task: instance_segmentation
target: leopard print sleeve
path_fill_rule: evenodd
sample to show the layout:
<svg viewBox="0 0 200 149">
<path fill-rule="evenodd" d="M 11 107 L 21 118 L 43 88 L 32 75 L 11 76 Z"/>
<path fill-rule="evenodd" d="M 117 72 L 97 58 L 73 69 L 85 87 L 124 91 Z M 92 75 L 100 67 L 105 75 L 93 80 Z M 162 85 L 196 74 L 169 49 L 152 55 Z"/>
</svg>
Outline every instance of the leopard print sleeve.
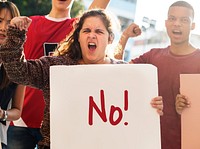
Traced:
<svg viewBox="0 0 200 149">
<path fill-rule="evenodd" d="M 15 27 L 9 25 L 7 33 L 7 38 L 5 42 L 0 47 L 0 58 L 1 58 L 3 62 L 8 63 L 6 62 L 20 61 L 20 60 L 22 56 L 23 46 L 24 41 L 25 43 L 26 31 L 24 30 L 21 31 Z"/>
<path fill-rule="evenodd" d="M 9 25 L 7 33 L 7 38 L 5 42 L 0 46 L 0 58 L 4 65 L 6 71 L 10 80 L 16 83 L 27 85 L 33 85 L 32 81 L 33 82 L 38 85 L 36 86 L 41 86 L 41 82 L 40 84 L 37 82 L 30 79 L 34 79 L 35 78 L 31 78 L 32 75 L 31 71 L 33 68 L 33 66 L 28 63 L 25 63 L 24 59 L 23 50 L 23 44 L 25 41 L 25 36 L 26 38 L 25 32 L 26 34 L 25 30 L 20 31 L 20 30 L 15 27 Z"/>
</svg>

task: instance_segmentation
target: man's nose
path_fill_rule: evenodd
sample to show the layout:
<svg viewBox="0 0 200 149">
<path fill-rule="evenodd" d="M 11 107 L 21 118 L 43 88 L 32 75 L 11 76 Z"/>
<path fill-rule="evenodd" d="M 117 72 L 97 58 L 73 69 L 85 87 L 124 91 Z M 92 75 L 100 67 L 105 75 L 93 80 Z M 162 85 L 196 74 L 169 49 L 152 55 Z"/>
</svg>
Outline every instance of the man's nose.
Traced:
<svg viewBox="0 0 200 149">
<path fill-rule="evenodd" d="M 174 22 L 175 25 L 182 25 L 182 23 L 181 19 L 177 18 Z"/>
</svg>

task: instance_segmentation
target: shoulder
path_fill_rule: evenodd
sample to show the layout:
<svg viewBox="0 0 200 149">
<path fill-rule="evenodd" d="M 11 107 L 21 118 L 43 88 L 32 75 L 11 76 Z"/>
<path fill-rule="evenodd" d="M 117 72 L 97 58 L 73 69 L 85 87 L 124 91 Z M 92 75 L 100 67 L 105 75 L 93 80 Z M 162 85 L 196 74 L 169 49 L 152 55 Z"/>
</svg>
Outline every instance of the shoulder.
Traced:
<svg viewBox="0 0 200 149">
<path fill-rule="evenodd" d="M 164 47 L 166 48 L 153 48 L 148 51 L 140 56 L 140 57 L 147 58 L 154 58 L 167 55 L 169 54 L 169 47 Z"/>
<path fill-rule="evenodd" d="M 45 16 L 42 16 L 38 15 L 36 16 L 32 16 L 28 17 L 32 20 L 30 27 L 29 25 L 29 29 L 32 28 L 34 29 L 36 25 L 37 26 L 41 26 L 39 25 L 43 23 L 40 22 L 44 22 L 46 20 Z"/>
<path fill-rule="evenodd" d="M 32 21 L 37 21 L 43 19 L 45 19 L 45 16 L 40 15 L 36 15 L 34 16 L 33 16 L 28 17 L 32 19 Z"/>
<path fill-rule="evenodd" d="M 64 56 L 44 56 L 39 59 L 42 63 L 46 63 L 48 65 L 76 65 L 77 63 L 77 61 L 73 60 L 66 55 L 62 55 Z"/>
<path fill-rule="evenodd" d="M 199 55 L 200 53 L 200 49 L 197 49 L 196 51 Z"/>
<path fill-rule="evenodd" d="M 138 57 L 131 59 L 131 63 L 150 63 L 155 60 L 160 60 L 163 56 L 168 55 L 169 51 L 169 47 L 165 47 L 167 48 L 153 48 L 143 54 L 138 56 Z"/>
<path fill-rule="evenodd" d="M 122 60 L 110 59 L 110 63 L 113 64 L 127 64 L 128 62 Z"/>
<path fill-rule="evenodd" d="M 192 53 L 192 56 L 196 57 L 198 60 L 200 57 L 200 49 L 197 49 L 196 51 Z"/>
<path fill-rule="evenodd" d="M 153 48 L 148 52 L 151 53 L 161 53 L 169 51 L 169 45 L 168 47 L 162 48 Z"/>
</svg>

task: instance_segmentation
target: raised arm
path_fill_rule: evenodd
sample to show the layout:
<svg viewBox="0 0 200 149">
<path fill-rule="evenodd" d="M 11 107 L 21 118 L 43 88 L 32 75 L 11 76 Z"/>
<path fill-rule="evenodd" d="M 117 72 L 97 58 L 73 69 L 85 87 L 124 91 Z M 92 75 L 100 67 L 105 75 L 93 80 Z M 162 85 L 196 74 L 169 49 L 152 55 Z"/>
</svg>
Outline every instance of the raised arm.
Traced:
<svg viewBox="0 0 200 149">
<path fill-rule="evenodd" d="M 5 67 L 7 73 L 11 81 L 15 82 L 19 84 L 27 85 L 39 88 L 43 87 L 42 86 L 43 76 L 47 75 L 48 70 L 44 70 L 42 66 L 42 62 L 38 60 L 39 61 L 27 61 L 25 62 L 23 58 L 23 44 L 26 39 L 26 35 L 25 34 L 30 22 L 28 18 L 24 17 L 19 17 L 12 20 L 11 21 L 9 28 L 8 26 L 7 34 L 7 38 L 5 42 L 0 47 L 0 56 L 2 60 Z"/>
<path fill-rule="evenodd" d="M 140 35 L 141 34 L 141 30 L 137 24 L 133 23 L 131 23 L 123 32 L 116 48 L 115 47 L 114 56 L 115 58 L 120 60 L 124 59 L 124 50 L 127 42 L 130 37 L 135 37 Z"/>
<path fill-rule="evenodd" d="M 93 1 L 90 6 L 89 9 L 99 8 L 104 9 L 107 7 L 110 1 L 111 0 L 93 0 Z"/>
</svg>

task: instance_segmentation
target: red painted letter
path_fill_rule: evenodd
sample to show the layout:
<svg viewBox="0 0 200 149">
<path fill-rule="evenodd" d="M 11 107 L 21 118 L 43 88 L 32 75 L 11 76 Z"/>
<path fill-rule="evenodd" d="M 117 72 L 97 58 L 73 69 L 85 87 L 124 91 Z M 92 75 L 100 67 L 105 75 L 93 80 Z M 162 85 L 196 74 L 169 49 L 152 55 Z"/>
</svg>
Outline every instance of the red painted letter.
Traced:
<svg viewBox="0 0 200 149">
<path fill-rule="evenodd" d="M 95 109 L 98 114 L 104 122 L 107 122 L 105 107 L 105 106 L 104 91 L 102 90 L 100 91 L 101 105 L 101 110 L 100 110 L 94 101 L 92 96 L 89 97 L 89 125 L 93 125 L 93 109 Z"/>
</svg>

